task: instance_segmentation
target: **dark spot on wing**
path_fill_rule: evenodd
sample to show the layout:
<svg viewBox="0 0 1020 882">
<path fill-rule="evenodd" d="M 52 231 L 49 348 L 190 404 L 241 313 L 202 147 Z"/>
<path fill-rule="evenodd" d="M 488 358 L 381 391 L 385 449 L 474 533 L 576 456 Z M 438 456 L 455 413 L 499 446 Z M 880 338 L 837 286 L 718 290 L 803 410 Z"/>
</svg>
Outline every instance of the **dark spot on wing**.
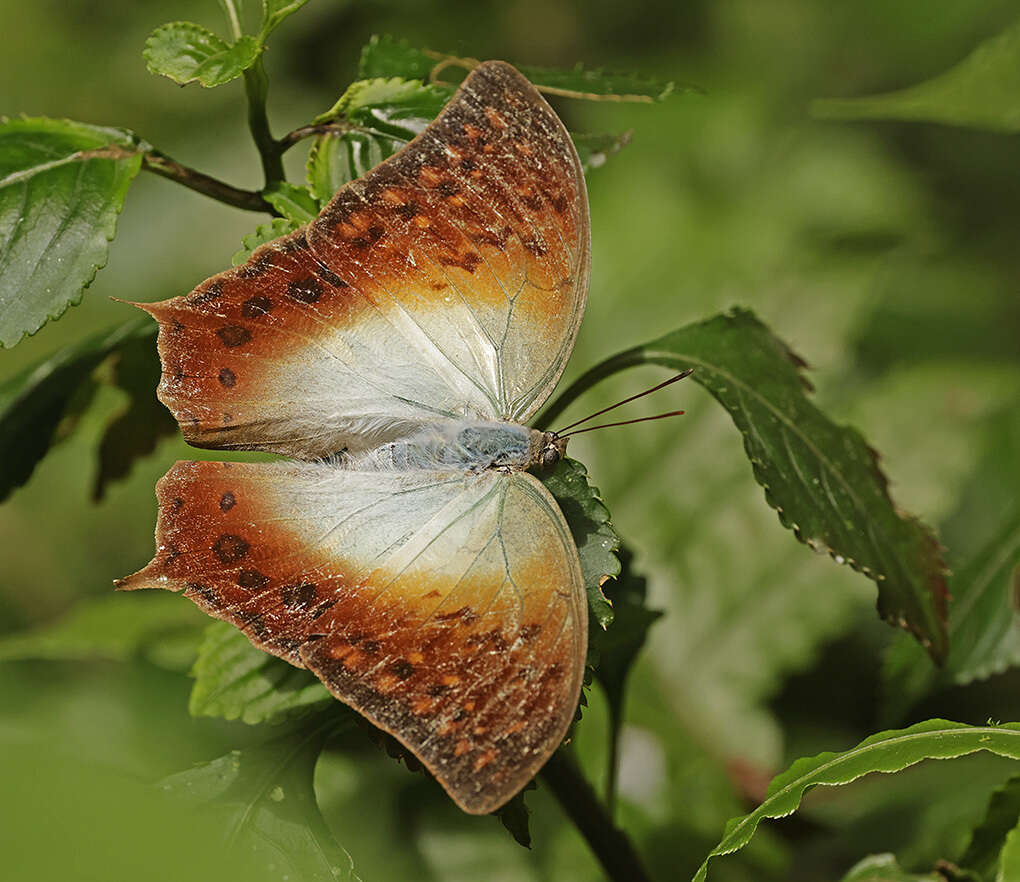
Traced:
<svg viewBox="0 0 1020 882">
<path fill-rule="evenodd" d="M 262 295 L 256 295 L 243 302 L 241 311 L 243 316 L 247 318 L 257 318 L 263 315 L 269 314 L 273 308 L 273 302 L 269 297 Z"/>
<path fill-rule="evenodd" d="M 293 609 L 306 610 L 310 609 L 318 598 L 317 586 L 312 583 L 300 583 L 283 586 L 281 590 L 281 599 L 284 605 Z"/>
<path fill-rule="evenodd" d="M 234 563 L 242 559 L 247 553 L 250 547 L 248 542 L 241 537 L 233 534 L 223 534 L 216 541 L 212 547 L 212 551 L 219 561 L 224 564 Z"/>
<path fill-rule="evenodd" d="M 259 571 L 254 569 L 243 569 L 239 574 L 237 582 L 239 586 L 248 590 L 257 591 L 262 590 L 268 584 L 269 580 L 266 576 Z"/>
<path fill-rule="evenodd" d="M 218 329 L 216 333 L 226 347 L 231 348 L 240 346 L 250 341 L 252 336 L 250 331 L 246 327 L 235 325 L 227 325 Z"/>
<path fill-rule="evenodd" d="M 303 279 L 292 282 L 289 284 L 287 292 L 291 298 L 301 303 L 310 304 L 318 302 L 322 295 L 323 291 L 322 286 L 318 280 L 310 276 Z"/>
<path fill-rule="evenodd" d="M 219 373 L 218 378 L 220 384 L 226 388 L 231 388 L 235 386 L 236 382 L 236 377 L 233 371 L 228 368 L 222 368 Z"/>
<path fill-rule="evenodd" d="M 230 510 L 236 503 L 236 497 L 232 491 L 226 491 L 221 497 L 219 504 L 220 509 L 225 512 Z"/>
</svg>

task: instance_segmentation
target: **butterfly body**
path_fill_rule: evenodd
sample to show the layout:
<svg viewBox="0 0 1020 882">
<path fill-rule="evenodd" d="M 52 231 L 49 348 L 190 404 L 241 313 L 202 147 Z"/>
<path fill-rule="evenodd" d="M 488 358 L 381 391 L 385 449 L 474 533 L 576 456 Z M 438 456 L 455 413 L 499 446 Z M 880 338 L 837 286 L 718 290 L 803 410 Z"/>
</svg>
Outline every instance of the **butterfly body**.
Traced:
<svg viewBox="0 0 1020 882">
<path fill-rule="evenodd" d="M 312 224 L 256 250 L 248 262 L 203 282 L 189 295 L 141 306 L 159 321 L 160 399 L 173 411 L 188 441 L 198 446 L 264 450 L 292 458 L 270 463 L 178 462 L 158 484 L 157 554 L 145 568 L 117 583 L 120 589 L 161 588 L 181 592 L 204 610 L 242 629 L 255 646 L 315 673 L 333 695 L 406 744 L 466 812 L 492 812 L 522 788 L 562 741 L 577 709 L 587 649 L 587 601 L 577 548 L 558 504 L 534 473 L 555 465 L 565 452 L 566 440 L 525 426 L 553 390 L 573 346 L 587 296 L 590 250 L 587 200 L 580 163 L 566 129 L 530 83 L 505 62 L 486 62 L 474 69 L 437 119 L 400 152 L 341 190 Z"/>
<path fill-rule="evenodd" d="M 565 453 L 565 445 L 552 432 L 542 432 L 513 423 L 489 421 L 450 421 L 426 426 L 405 439 L 388 443 L 370 451 L 350 458 L 351 468 L 409 470 L 415 469 L 436 470 L 460 470 L 472 472 L 494 469 L 512 471 L 552 467 Z"/>
</svg>

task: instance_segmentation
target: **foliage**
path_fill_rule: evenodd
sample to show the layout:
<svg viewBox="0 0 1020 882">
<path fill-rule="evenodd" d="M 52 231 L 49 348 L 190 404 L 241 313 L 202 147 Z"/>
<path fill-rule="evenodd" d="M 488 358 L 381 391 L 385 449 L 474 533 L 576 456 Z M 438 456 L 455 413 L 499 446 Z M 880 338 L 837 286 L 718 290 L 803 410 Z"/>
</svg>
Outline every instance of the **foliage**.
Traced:
<svg viewBox="0 0 1020 882">
<path fill-rule="evenodd" d="M 665 100 L 701 91 L 640 73 L 591 67 L 518 67 L 559 103 L 591 184 L 596 253 L 592 306 L 575 362 L 595 363 L 538 418 L 546 426 L 589 388 L 608 402 L 623 368 L 696 368 L 693 378 L 710 396 L 681 395 L 688 417 L 635 429 L 627 443 L 577 441 L 615 514 L 575 459 L 543 477 L 567 518 L 582 564 L 592 623 L 585 714 L 541 780 L 498 812 L 504 828 L 469 826 L 441 794 L 403 749 L 336 703 L 314 676 L 255 649 L 238 629 L 209 621 L 179 596 L 94 596 L 150 538 L 151 480 L 181 448 L 172 420 L 153 395 L 160 369 L 149 319 L 84 332 L 70 320 L 18 347 L 0 379 L 0 501 L 28 483 L 0 513 L 0 528 L 47 543 L 10 576 L 42 586 L 38 598 L 0 594 L 0 610 L 36 627 L 0 636 L 0 661 L 11 667 L 2 707 L 49 706 L 38 663 L 65 663 L 71 684 L 100 664 L 179 682 L 190 668 L 192 728 L 216 759 L 166 777 L 185 763 L 145 773 L 207 828 L 224 833 L 223 851 L 275 878 L 356 879 L 362 855 L 388 872 L 457 880 L 501 869 L 514 878 L 581 878 L 591 864 L 576 831 L 613 878 L 643 878 L 642 854 L 656 877 L 712 878 L 810 878 L 812 861 L 850 882 L 1010 879 L 1020 875 L 1017 767 L 1008 763 L 967 783 L 967 801 L 896 784 L 930 767 L 921 761 L 991 753 L 1016 762 L 1020 723 L 978 723 L 990 714 L 1014 717 L 1020 515 L 1015 219 L 1007 204 L 1015 157 L 1003 143 L 950 128 L 1019 131 L 1020 23 L 992 37 L 948 23 L 945 57 L 964 58 L 940 76 L 876 97 L 815 101 L 812 114 L 830 120 L 935 121 L 944 127 L 888 133 L 821 126 L 764 143 L 757 115 L 725 95 L 691 103 Z M 12 347 L 78 302 L 104 264 L 130 184 L 145 169 L 228 205 L 273 215 L 245 236 L 233 261 L 312 220 L 338 189 L 409 143 L 440 111 L 486 41 L 443 41 L 465 49 L 452 55 L 383 35 L 361 47 L 353 82 L 293 103 L 296 129 L 274 138 L 267 119 L 268 67 L 293 57 L 312 70 L 357 53 L 337 12 L 315 7 L 279 28 L 306 0 L 223 1 L 227 36 L 196 22 L 174 22 L 152 29 L 142 54 L 150 73 L 210 90 L 239 79 L 265 184 L 246 191 L 177 162 L 130 130 L 34 116 L 0 122 L 0 347 Z M 223 241 L 177 278 L 185 223 L 160 228 L 162 211 L 138 192 L 142 223 L 121 225 L 159 250 L 110 280 L 111 292 L 132 299 L 174 295 L 223 261 Z M 94 564 L 74 570 L 80 600 L 62 618 L 45 602 L 47 577 L 85 519 L 64 478 L 85 471 L 101 513 L 123 506 Z M 740 457 L 739 443 L 769 504 L 800 541 L 876 581 L 880 616 L 912 633 L 890 639 L 864 612 L 854 580 L 783 539 Z M 773 86 L 803 52 L 775 51 L 778 32 L 753 28 L 753 38 L 719 61 Z M 909 367 L 922 374 L 939 419 L 866 407 Z M 809 85 L 817 93 L 877 91 L 851 64 L 851 79 Z M 284 154 L 305 146 L 304 181 L 287 181 Z M 938 534 L 892 502 L 886 472 L 898 483 L 895 495 L 941 527 Z M 817 404 L 800 359 L 785 340 L 819 364 Z M 803 826 L 758 829 L 760 821 L 798 812 Z M 605 359 L 606 340 L 652 340 Z M 46 515 L 19 515 L 34 492 L 47 496 Z M 908 83 L 947 66 L 912 60 Z M 5 750 L 18 757 L 19 726 L 4 727 Z M 878 712 L 906 728 L 874 733 Z M 803 796 L 825 783 L 825 810 Z M 198 95 L 222 113 L 221 90 Z M 52 732 L 77 732 L 73 711 Z M 643 15 L 665 28 L 677 12 Z M 649 143 L 670 160 L 647 165 Z M 936 366 L 965 379 L 936 382 Z M 948 824 L 959 835 L 930 844 Z M 870 707 L 879 678 L 885 705 Z M 869 294 L 878 265 L 888 277 Z M 550 11 L 549 40 L 563 26 Z M 951 814 L 962 800 L 976 817 Z M 584 779 L 601 780 L 604 801 Z"/>
</svg>

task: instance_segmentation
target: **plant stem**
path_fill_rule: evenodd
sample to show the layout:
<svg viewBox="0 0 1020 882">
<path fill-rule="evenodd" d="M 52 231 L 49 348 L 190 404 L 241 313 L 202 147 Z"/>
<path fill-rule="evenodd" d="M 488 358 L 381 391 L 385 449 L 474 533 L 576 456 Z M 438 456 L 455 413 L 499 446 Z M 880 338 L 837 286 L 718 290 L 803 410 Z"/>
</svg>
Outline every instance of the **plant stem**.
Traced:
<svg viewBox="0 0 1020 882">
<path fill-rule="evenodd" d="M 625 369 L 647 363 L 643 347 L 635 347 L 612 356 L 585 372 L 566 389 L 537 416 L 534 422 L 534 427 L 541 430 L 546 430 L 551 422 L 557 417 L 579 396 L 602 380 Z"/>
<path fill-rule="evenodd" d="M 176 162 L 158 151 L 153 150 L 143 153 L 143 168 L 156 174 L 174 181 L 223 203 L 245 210 L 268 213 L 275 216 L 280 215 L 259 193 L 237 188 L 217 179 Z"/>
<path fill-rule="evenodd" d="M 253 66 L 244 72 L 244 81 L 248 104 L 248 118 L 249 128 L 260 155 L 267 188 L 285 178 L 282 162 L 283 145 L 273 138 L 270 131 L 266 109 L 266 102 L 268 83 L 261 56 Z"/>
<path fill-rule="evenodd" d="M 282 154 L 303 139 L 310 137 L 327 134 L 342 134 L 353 131 L 363 131 L 362 127 L 357 126 L 341 121 L 306 125 L 293 130 L 280 138 L 277 143 Z"/>
<path fill-rule="evenodd" d="M 615 826 L 589 784 L 580 772 L 572 758 L 562 749 L 553 754 L 542 770 L 541 776 L 571 820 L 584 838 L 612 882 L 650 882 L 650 878 L 630 840 L 624 832 Z"/>
<path fill-rule="evenodd" d="M 264 173 L 266 188 L 285 179 L 282 161 L 283 148 L 281 143 L 273 138 L 269 126 L 266 108 L 268 85 L 260 51 L 260 55 L 252 67 L 244 71 L 243 77 L 248 106 L 248 122 L 250 131 L 259 153 Z M 238 41 L 244 35 L 239 13 L 235 0 L 220 0 L 220 4 L 226 16 L 234 42 Z"/>
</svg>

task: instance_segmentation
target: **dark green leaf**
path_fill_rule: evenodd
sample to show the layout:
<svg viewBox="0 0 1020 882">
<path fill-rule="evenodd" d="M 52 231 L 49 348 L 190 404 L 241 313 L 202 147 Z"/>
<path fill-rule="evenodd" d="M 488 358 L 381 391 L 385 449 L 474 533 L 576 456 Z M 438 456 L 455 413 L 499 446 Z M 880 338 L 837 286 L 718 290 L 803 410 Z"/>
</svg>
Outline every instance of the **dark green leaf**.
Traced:
<svg viewBox="0 0 1020 882">
<path fill-rule="evenodd" d="M 116 223 L 129 185 L 140 168 L 142 144 L 127 131 L 43 118 L 0 121 L 0 346 L 12 347 L 26 334 L 34 334 L 49 318 L 57 318 L 71 305 L 78 303 L 84 290 L 107 260 L 108 244 L 116 232 Z"/>
<path fill-rule="evenodd" d="M 23 370 L 0 385 L 0 501 L 27 481 L 36 465 L 44 456 L 58 434 L 58 429 L 76 395 L 90 382 L 90 375 L 101 362 L 120 347 L 137 340 L 147 340 L 151 346 L 153 331 L 152 322 L 139 320 L 127 323 L 111 331 L 105 331 L 66 347 L 55 354 Z"/>
<path fill-rule="evenodd" d="M 935 78 L 896 92 L 853 99 L 833 99 L 816 101 L 812 106 L 812 113 L 818 118 L 844 120 L 883 119 L 928 121 L 1005 132 L 1020 132 L 1020 20 L 1002 33 L 984 42 L 954 67 Z"/>
<path fill-rule="evenodd" d="M 870 856 L 860 861 L 843 877 L 842 882 L 947 882 L 946 877 L 939 873 L 909 873 L 901 868 L 894 855 L 890 854 L 879 854 Z"/>
<path fill-rule="evenodd" d="M 700 92 L 696 87 L 660 81 L 635 74 L 606 72 L 600 69 L 586 69 L 578 63 L 572 70 L 561 70 L 530 66 L 519 66 L 520 72 L 536 86 L 544 91 L 605 100 L 647 101 L 661 101 L 673 94 Z"/>
<path fill-rule="evenodd" d="M 358 75 L 362 79 L 399 77 L 409 79 L 426 80 L 435 62 L 424 51 L 411 47 L 406 40 L 398 40 L 389 35 L 373 35 L 361 52 Z"/>
<path fill-rule="evenodd" d="M 160 380 L 161 368 L 155 346 L 156 326 L 147 320 L 149 334 L 142 332 L 126 340 L 114 351 L 113 383 L 127 394 L 129 400 L 123 411 L 114 418 L 105 429 L 98 451 L 99 465 L 93 491 L 93 499 L 97 501 L 103 498 L 107 485 L 128 475 L 135 460 L 152 453 L 162 438 L 176 435 L 179 427 L 170 412 L 156 397 L 155 390 Z"/>
<path fill-rule="evenodd" d="M 207 817 L 210 824 L 223 831 L 224 846 L 255 856 L 258 862 L 272 869 L 276 878 L 316 882 L 357 879 L 349 853 L 334 838 L 318 809 L 313 783 L 315 766 L 325 740 L 338 728 L 334 720 L 321 721 L 259 746 L 238 750 L 195 768 L 169 777 L 162 782 L 161 789 L 186 801 Z"/>
<path fill-rule="evenodd" d="M 608 158 L 621 150 L 629 144 L 632 136 L 632 131 L 628 131 L 618 135 L 606 134 L 602 135 L 574 133 L 571 136 L 585 172 L 599 168 L 604 165 Z"/>
<path fill-rule="evenodd" d="M 286 218 L 274 218 L 270 223 L 259 225 L 254 232 L 242 237 L 242 247 L 232 255 L 232 264 L 236 266 L 245 263 L 258 247 L 296 230 L 302 225 Z"/>
<path fill-rule="evenodd" d="M 179 21 L 159 26 L 147 39 L 143 53 L 148 69 L 153 74 L 165 76 L 182 85 L 197 81 L 204 87 L 210 88 L 224 84 L 240 76 L 259 59 L 262 49 L 261 44 L 252 36 L 243 36 L 231 46 L 211 31 L 195 23 Z"/>
<path fill-rule="evenodd" d="M 1000 863 L 1000 858 L 1007 835 L 1016 828 L 1020 819 L 1020 776 L 1011 779 L 992 794 L 984 820 L 974 830 L 966 850 L 956 864 L 975 873 L 986 882 L 993 882 Z M 1003 880 L 1015 877 L 1003 874 Z"/>
<path fill-rule="evenodd" d="M 308 0 L 262 0 L 263 16 L 259 41 L 263 42 L 276 27 L 287 17 L 305 5 Z"/>
<path fill-rule="evenodd" d="M 319 209 L 315 199 L 308 189 L 285 182 L 277 182 L 270 188 L 264 191 L 262 195 L 284 218 L 296 226 L 304 225 L 317 217 Z"/>
<path fill-rule="evenodd" d="M 191 695 L 189 708 L 192 715 L 221 717 L 230 720 L 239 718 L 250 724 L 273 721 L 335 701 L 323 685 L 311 672 L 295 667 L 254 647 L 242 631 L 227 623 L 216 622 L 209 625 L 192 672 L 195 680 Z"/>
<path fill-rule="evenodd" d="M 879 585 L 878 609 L 887 622 L 909 629 L 938 661 L 946 656 L 946 570 L 935 535 L 918 520 L 902 513 L 891 501 L 877 455 L 856 430 L 834 424 L 805 395 L 807 384 L 799 369 L 805 365 L 748 310 L 738 311 L 679 329 L 655 341 L 613 356 L 583 376 L 536 420 L 543 426 L 572 398 L 602 378 L 630 366 L 652 363 L 678 370 L 695 368 L 692 379 L 704 386 L 726 409 L 741 432 L 756 480 L 765 488 L 766 500 L 801 541 L 874 579 Z"/>
<path fill-rule="evenodd" d="M 869 737 L 855 747 L 841 753 L 828 752 L 797 760 L 789 769 L 773 779 L 763 803 L 750 814 L 729 821 L 723 838 L 704 861 L 693 879 L 698 882 L 706 879 L 709 862 L 716 856 L 729 854 L 742 848 L 750 841 L 759 823 L 764 819 L 785 817 L 796 811 L 806 791 L 818 785 L 835 785 L 846 784 L 872 772 L 897 772 L 926 759 L 949 759 L 981 751 L 1020 760 L 1020 722 L 997 726 L 976 726 L 936 719 L 919 723 L 906 729 L 881 732 Z"/>
<path fill-rule="evenodd" d="M 620 562 L 615 553 L 620 541 L 610 521 L 610 515 L 599 495 L 599 490 L 587 482 L 587 471 L 581 463 L 571 459 L 563 459 L 551 473 L 542 476 L 543 483 L 555 498 L 564 515 L 578 549 L 591 615 L 603 630 L 613 623 L 614 611 L 601 588 L 606 579 L 616 577 L 620 572 Z"/>
<path fill-rule="evenodd" d="M 126 661 L 140 654 L 158 653 L 160 644 L 169 640 L 198 637 L 207 620 L 193 605 L 178 597 L 162 592 L 144 592 L 139 596 L 129 597 L 113 594 L 83 601 L 58 621 L 30 632 L 7 635 L 0 642 L 0 661 L 39 659 L 52 660 L 101 660 Z"/>
<path fill-rule="evenodd" d="M 533 780 L 527 784 L 523 790 L 518 793 L 495 813 L 499 818 L 504 827 L 511 835 L 517 843 L 526 848 L 531 848 L 531 836 L 529 827 L 530 811 L 525 802 L 525 796 L 528 791 L 535 789 L 536 785 Z"/>
</svg>

